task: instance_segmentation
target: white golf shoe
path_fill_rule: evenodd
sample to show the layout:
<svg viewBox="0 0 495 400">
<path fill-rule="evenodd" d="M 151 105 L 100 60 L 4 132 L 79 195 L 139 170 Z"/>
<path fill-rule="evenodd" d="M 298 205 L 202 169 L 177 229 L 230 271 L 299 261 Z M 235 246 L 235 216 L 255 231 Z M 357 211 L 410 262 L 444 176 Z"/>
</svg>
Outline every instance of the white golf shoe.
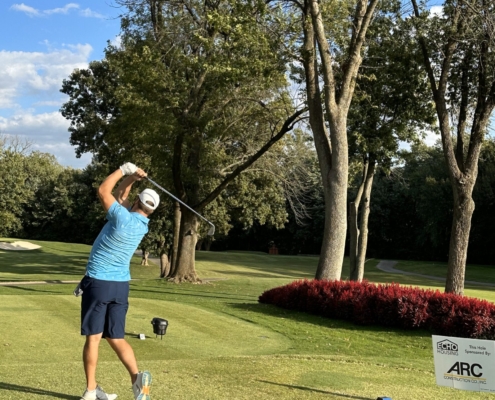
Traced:
<svg viewBox="0 0 495 400">
<path fill-rule="evenodd" d="M 83 395 L 81 399 L 82 400 L 115 400 L 118 396 L 115 394 L 109 394 L 105 393 L 103 389 L 99 386 L 97 386 L 95 390 L 91 391 L 86 390 Z"/>
</svg>

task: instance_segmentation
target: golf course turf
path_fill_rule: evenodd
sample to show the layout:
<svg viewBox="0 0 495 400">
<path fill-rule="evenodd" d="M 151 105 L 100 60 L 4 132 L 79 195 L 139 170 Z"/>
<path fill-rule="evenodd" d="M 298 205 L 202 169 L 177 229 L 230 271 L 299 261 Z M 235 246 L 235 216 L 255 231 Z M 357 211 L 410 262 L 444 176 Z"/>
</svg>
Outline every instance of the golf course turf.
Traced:
<svg viewBox="0 0 495 400">
<path fill-rule="evenodd" d="M 159 270 L 157 265 L 140 266 L 138 256 L 133 259 L 130 306 L 126 328 L 128 341 L 132 344 L 141 368 L 153 373 L 152 400 L 179 399 L 375 399 L 381 395 L 396 400 L 450 399 L 490 399 L 493 395 L 461 391 L 435 386 L 431 338 L 429 332 L 393 330 L 377 327 L 360 327 L 350 323 L 293 312 L 258 303 L 258 296 L 265 290 L 288 283 L 296 279 L 313 278 L 318 257 L 275 256 L 250 252 L 197 252 L 197 268 L 200 278 L 218 278 L 202 285 L 183 284 L 177 285 L 157 278 Z M 74 284 L 0 285 L 0 399 L 79 399 L 85 385 L 81 357 L 84 338 L 79 335 L 79 299 L 72 295 Z M 43 281 L 77 281 L 83 274 L 90 246 L 61 243 L 30 241 L 41 246 L 37 251 L 0 251 L 0 282 Z M 97 375 L 99 382 L 107 392 L 119 394 L 119 399 L 133 399 L 127 373 L 107 343 L 100 345 L 100 361 Z M 415 276 L 386 273 L 375 268 L 379 260 L 368 260 L 364 277 L 373 282 L 398 282 L 402 284 L 443 289 L 443 283 Z M 466 295 L 495 301 L 494 288 L 466 285 Z M 153 334 L 151 320 L 155 317 L 168 319 L 169 327 L 163 340 Z M 348 266 L 344 265 L 343 279 L 348 276 Z M 139 333 L 146 334 L 146 340 L 137 339 Z"/>
</svg>

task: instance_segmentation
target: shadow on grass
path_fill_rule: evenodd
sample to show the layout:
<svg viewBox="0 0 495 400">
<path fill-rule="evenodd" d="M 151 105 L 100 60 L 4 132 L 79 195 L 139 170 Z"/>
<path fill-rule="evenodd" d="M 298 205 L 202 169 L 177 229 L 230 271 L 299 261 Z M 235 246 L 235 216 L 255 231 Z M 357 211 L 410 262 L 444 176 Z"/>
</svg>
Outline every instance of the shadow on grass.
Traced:
<svg viewBox="0 0 495 400">
<path fill-rule="evenodd" d="M 25 279 L 25 275 L 33 275 L 44 276 L 44 279 L 48 279 L 57 280 L 57 276 L 62 275 L 68 276 L 73 275 L 81 276 L 84 272 L 86 267 L 87 257 L 79 256 L 73 252 L 67 252 L 63 254 L 56 254 L 40 250 L 34 250 L 28 253 L 24 252 L 16 252 L 2 253 L 0 257 L 2 268 L 1 274 L 2 280 L 10 280 Z M 7 277 L 2 274 L 9 274 Z"/>
<path fill-rule="evenodd" d="M 41 293 L 61 294 L 60 293 L 60 291 L 45 290 L 37 288 L 38 289 L 36 289 L 31 286 L 32 287 L 27 287 L 23 285 L 8 285 L 3 286 L 3 284 L 1 287 L 6 287 L 12 289 L 30 292 Z"/>
<path fill-rule="evenodd" d="M 210 268 L 214 271 L 221 273 L 236 275 L 240 271 L 230 272 L 225 269 L 224 265 L 243 268 L 253 271 L 251 274 L 247 273 L 246 275 L 256 277 L 256 276 L 267 277 L 266 271 L 271 275 L 278 275 L 285 276 L 289 275 L 295 279 L 306 278 L 314 275 L 317 265 L 318 258 L 308 257 L 286 256 L 276 257 L 263 253 L 257 253 L 249 252 L 244 254 L 240 252 L 197 252 L 197 261 L 213 263 Z M 218 270 L 214 264 L 218 264 Z"/>
<path fill-rule="evenodd" d="M 312 388 L 303 386 L 292 385 L 273 382 L 262 380 L 257 380 L 260 382 L 289 388 L 291 389 L 295 389 L 309 391 L 319 393 L 332 395 L 350 399 L 365 400 L 375 400 L 374 398 L 362 397 L 355 396 L 351 395 L 349 395 L 317 389 Z"/>
<path fill-rule="evenodd" d="M 72 400 L 79 400 L 81 396 L 74 396 L 61 393 L 58 393 L 41 389 L 22 386 L 1 382 L 0 383 L 0 390 L 9 390 L 15 392 L 20 392 L 38 395 L 45 396 L 52 398 Z"/>
<path fill-rule="evenodd" d="M 408 330 L 390 326 L 368 325 L 359 325 L 347 320 L 333 319 L 294 310 L 290 310 L 278 307 L 270 304 L 252 303 L 231 303 L 228 305 L 234 309 L 245 311 L 254 312 L 277 318 L 291 319 L 297 322 L 302 322 L 324 327 L 333 328 L 346 329 L 352 331 L 360 330 L 361 331 L 382 332 L 387 333 L 394 332 L 402 336 L 413 337 L 424 337 L 432 334 L 424 330 Z M 246 321 L 253 322 L 250 320 L 246 319 Z M 244 318 L 237 316 L 241 319 L 245 319 Z"/>
<path fill-rule="evenodd" d="M 237 271 L 217 270 L 212 270 L 212 272 L 219 273 L 225 275 L 248 277 L 257 278 L 290 278 L 295 280 L 306 279 L 314 279 L 314 271 L 301 271 L 288 269 L 278 268 L 273 268 L 267 269 L 262 266 L 258 268 L 260 272 Z M 244 266 L 247 268 L 257 269 L 255 267 L 251 266 Z"/>
<path fill-rule="evenodd" d="M 243 295 L 227 293 L 213 292 L 191 290 L 187 290 L 182 288 L 180 291 L 168 290 L 164 289 L 162 290 L 158 290 L 142 289 L 132 288 L 130 292 L 138 292 L 158 294 L 164 294 L 184 296 L 203 298 L 221 299 L 236 300 L 243 301 L 250 300 L 254 300 L 257 298 L 255 296 Z"/>
</svg>

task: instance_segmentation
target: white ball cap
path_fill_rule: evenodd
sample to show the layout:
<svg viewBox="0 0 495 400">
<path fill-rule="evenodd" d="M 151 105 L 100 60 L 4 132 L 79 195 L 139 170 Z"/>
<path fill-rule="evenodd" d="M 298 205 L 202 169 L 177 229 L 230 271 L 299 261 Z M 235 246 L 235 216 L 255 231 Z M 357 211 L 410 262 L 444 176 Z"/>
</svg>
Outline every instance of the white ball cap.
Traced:
<svg viewBox="0 0 495 400">
<path fill-rule="evenodd" d="M 159 196 L 155 190 L 151 189 L 145 189 L 139 194 L 139 198 L 142 203 L 147 206 L 154 210 L 159 206 L 160 200 Z M 147 203 L 148 201 L 152 203 L 154 205 L 152 206 Z"/>
</svg>

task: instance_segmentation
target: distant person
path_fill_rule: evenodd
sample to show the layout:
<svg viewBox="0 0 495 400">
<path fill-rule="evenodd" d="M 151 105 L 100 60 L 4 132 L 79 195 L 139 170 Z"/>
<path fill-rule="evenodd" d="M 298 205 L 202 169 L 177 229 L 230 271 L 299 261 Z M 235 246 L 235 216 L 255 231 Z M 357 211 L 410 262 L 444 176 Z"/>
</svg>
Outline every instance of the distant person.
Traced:
<svg viewBox="0 0 495 400">
<path fill-rule="evenodd" d="M 75 295 L 82 294 L 81 311 L 81 334 L 87 336 L 83 351 L 83 360 L 87 386 L 81 400 L 114 400 L 118 395 L 105 393 L 96 380 L 96 372 L 99 345 L 102 337 L 106 339 L 130 374 L 135 400 L 150 400 L 151 374 L 147 371 L 139 372 L 133 349 L 125 339 L 125 325 L 128 303 L 130 272 L 130 261 L 143 237 L 148 231 L 148 218 L 158 206 L 160 201 L 158 194 L 154 190 L 146 189 L 142 191 L 131 206 L 127 198 L 133 184 L 148 175 L 132 163 L 125 163 L 103 181 L 98 190 L 98 195 L 103 207 L 107 213 L 107 221 L 94 243 L 87 264 L 85 276 L 76 289 Z M 118 186 L 114 196 L 112 192 L 118 181 L 128 175 Z"/>
</svg>

